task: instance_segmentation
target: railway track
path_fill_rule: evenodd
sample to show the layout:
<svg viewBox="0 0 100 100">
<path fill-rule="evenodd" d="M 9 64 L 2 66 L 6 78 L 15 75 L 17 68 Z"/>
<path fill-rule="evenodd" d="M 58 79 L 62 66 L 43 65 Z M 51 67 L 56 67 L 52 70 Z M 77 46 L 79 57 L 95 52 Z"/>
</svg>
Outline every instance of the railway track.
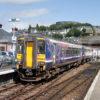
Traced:
<svg viewBox="0 0 100 100">
<path fill-rule="evenodd" d="M 7 98 L 7 100 L 14 100 L 15 98 L 17 99 L 17 98 L 21 97 L 22 95 L 25 95 L 29 93 L 30 94 L 30 91 L 35 90 L 36 88 L 39 88 L 42 85 L 42 83 L 36 85 L 35 84 L 29 84 L 24 86 L 22 85 L 22 87 L 20 87 L 21 84 L 13 84 L 12 85 L 10 84 L 10 86 L 9 85 L 8 86 L 5 86 L 5 88 L 2 87 L 3 89 L 0 90 L 2 92 L 2 95 L 0 96 L 0 99 L 1 97 L 5 99 Z M 50 80 L 52 82 L 46 86 L 47 86 L 51 84 L 54 84 L 56 81 L 59 80 L 60 78 L 63 77 L 66 73 L 64 73 L 57 77 L 56 79 L 53 80 L 52 79 Z M 12 93 L 6 93 L 8 91 Z M 69 72 L 74 69 L 69 70 Z M 18 87 L 18 89 L 15 89 L 16 87 Z M 14 88 L 14 90 L 12 88 Z M 8 95 L 5 95 L 8 94 Z M 4 92 L 6 92 L 4 93 Z M 3 95 L 3 97 L 2 96 Z M 15 90 L 16 90 L 16 91 Z"/>
<path fill-rule="evenodd" d="M 10 84 L 6 84 L 2 86 L 0 86 L 0 93 L 2 93 L 10 90 L 11 89 L 12 89 L 22 84 L 16 84 L 12 83 Z"/>
<path fill-rule="evenodd" d="M 86 86 L 88 84 L 87 88 L 88 87 L 89 87 L 94 78 L 96 74 L 92 74 L 94 73 L 98 73 L 97 72 L 96 68 L 95 70 L 93 69 L 88 69 L 84 71 L 79 73 L 76 75 L 62 82 L 55 85 L 51 86 L 48 88 L 44 89 L 41 93 L 37 93 L 37 94 L 30 97 L 24 100 L 62 100 L 65 95 L 66 97 L 71 94 L 75 91 L 82 87 L 82 86 Z M 67 100 L 72 100 L 71 98 L 69 99 L 67 97 Z M 81 99 L 80 100 L 85 96 L 83 95 Z"/>
<path fill-rule="evenodd" d="M 39 95 L 43 93 L 44 89 L 51 89 L 52 86 L 54 86 L 54 84 L 56 84 L 56 83 L 60 83 L 60 79 L 65 76 L 66 74 L 67 73 L 68 76 L 68 72 L 70 74 L 70 72 L 71 72 L 76 69 L 77 70 L 76 68 L 74 69 L 74 68 L 71 69 L 68 71 L 60 75 L 60 76 L 53 80 L 39 87 L 37 87 L 36 89 L 31 89 L 31 90 L 27 91 L 27 93 L 24 94 L 22 93 L 23 95 L 18 96 L 15 98 L 15 100 L 17 99 L 23 99 L 23 100 L 31 99 L 32 98 L 32 99 L 35 99 L 33 97 L 38 97 L 38 93 Z M 74 76 L 74 74 L 77 74 L 75 73 L 73 74 L 72 76 Z M 81 66 L 82 67 L 82 66 Z M 76 71 L 75 71 L 76 72 Z M 70 76 L 71 77 L 71 76 Z"/>
<path fill-rule="evenodd" d="M 4 87 L 4 89 L 1 89 L 0 92 L 0 99 L 4 99 L 2 98 L 8 99 L 8 97 L 12 94 L 13 94 L 20 89 L 26 88 L 24 87 L 26 86 L 20 83 L 18 84 L 10 84 Z"/>
<path fill-rule="evenodd" d="M 72 93 L 79 88 L 83 86 L 88 83 L 89 85 L 92 81 L 94 76 L 96 76 L 91 72 L 93 72 L 92 70 L 90 71 L 86 69 L 91 67 L 90 66 L 89 64 L 85 64 L 87 65 L 83 65 L 77 68 L 73 68 L 67 71 L 60 75 L 56 78 L 51 80 L 48 82 L 44 84 L 40 83 L 36 84 L 28 84 L 24 85 L 20 84 L 16 84 L 14 87 L 12 83 L 12 88 L 11 86 L 7 86 L 1 89 L 0 90 L 1 92 L 0 99 L 6 100 L 4 99 L 11 100 L 54 100 L 56 99 L 61 100 L 61 98 L 66 97 L 66 94 L 70 95 Z M 87 73 L 90 73 L 88 76 Z"/>
<path fill-rule="evenodd" d="M 90 77 L 85 77 L 85 78 L 81 76 L 79 73 L 78 75 L 74 76 L 60 83 L 53 86 L 52 85 L 44 89 L 42 92 L 38 93 L 36 95 L 34 95 L 24 100 L 52 100 L 52 99 L 55 100 L 55 99 L 59 99 L 60 100 L 62 96 L 63 97 L 64 94 L 61 92 L 64 91 L 66 89 L 66 93 L 68 94 L 71 92 L 75 89 L 77 88 L 84 83 L 90 80 L 88 78 L 90 78 Z M 78 79 L 78 78 L 81 78 L 81 80 Z M 69 88 L 69 87 L 72 87 L 72 88 Z M 60 95 L 60 94 L 63 94 L 63 95 Z M 60 99 L 59 99 L 59 96 L 60 96 Z M 58 95 L 58 98 L 57 98 Z M 78 80 L 77 79 L 78 79 Z"/>
<path fill-rule="evenodd" d="M 15 100 L 25 94 L 29 92 L 30 91 L 34 90 L 40 86 L 42 85 L 40 84 L 36 85 L 29 85 L 24 87 L 26 88 L 20 89 L 18 91 L 17 90 L 15 94 L 8 95 L 10 96 L 8 98 L 7 96 L 8 100 Z"/>
<path fill-rule="evenodd" d="M 32 91 L 34 91 L 39 88 L 41 91 L 42 87 L 44 88 L 48 88 L 62 77 L 63 77 L 66 73 L 61 74 L 60 76 L 55 79 L 51 79 L 49 80 L 50 82 L 48 83 L 46 85 L 42 83 L 28 87 L 27 89 L 25 88 L 24 90 L 21 90 L 21 91 L 17 91 L 16 95 L 13 94 L 12 96 L 9 96 L 10 97 L 9 99 L 11 100 L 15 100 L 20 98 L 20 99 L 24 99 L 24 100 L 30 98 L 31 96 L 33 96 L 33 93 L 31 94 Z M 68 71 L 74 70 L 72 69 Z M 38 92 L 36 92 L 36 95 Z M 41 86 L 43 86 L 41 87 Z"/>
</svg>

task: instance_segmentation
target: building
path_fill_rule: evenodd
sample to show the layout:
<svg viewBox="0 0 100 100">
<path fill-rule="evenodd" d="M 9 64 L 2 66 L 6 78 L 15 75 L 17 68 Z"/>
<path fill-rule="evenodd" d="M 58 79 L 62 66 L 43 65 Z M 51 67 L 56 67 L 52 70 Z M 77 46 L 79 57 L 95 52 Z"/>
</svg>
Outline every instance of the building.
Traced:
<svg viewBox="0 0 100 100">
<path fill-rule="evenodd" d="M 12 34 L 7 32 L 1 28 L 0 29 L 0 50 L 3 51 L 12 51 Z"/>
</svg>

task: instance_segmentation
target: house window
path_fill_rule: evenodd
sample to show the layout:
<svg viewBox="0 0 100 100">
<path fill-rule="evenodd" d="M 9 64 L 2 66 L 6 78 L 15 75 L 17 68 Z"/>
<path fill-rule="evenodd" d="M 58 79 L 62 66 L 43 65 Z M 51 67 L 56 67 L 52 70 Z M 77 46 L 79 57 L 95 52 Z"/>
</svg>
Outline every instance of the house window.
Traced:
<svg viewBox="0 0 100 100">
<path fill-rule="evenodd" d="M 0 47 L 0 51 L 5 51 L 5 47 Z"/>
</svg>

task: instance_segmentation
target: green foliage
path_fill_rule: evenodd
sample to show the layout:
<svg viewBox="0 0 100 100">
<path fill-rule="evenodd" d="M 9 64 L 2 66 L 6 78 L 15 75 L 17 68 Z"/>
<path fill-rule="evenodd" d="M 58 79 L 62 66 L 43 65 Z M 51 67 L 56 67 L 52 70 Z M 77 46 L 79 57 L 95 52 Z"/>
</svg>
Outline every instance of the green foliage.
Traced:
<svg viewBox="0 0 100 100">
<path fill-rule="evenodd" d="M 31 30 L 32 28 L 30 24 L 28 28 L 28 33 L 31 33 Z"/>
<path fill-rule="evenodd" d="M 77 27 L 82 27 L 86 26 L 91 27 L 91 28 L 93 32 L 94 35 L 95 31 L 92 25 L 88 23 L 84 23 L 72 22 L 58 22 L 55 24 L 53 24 L 48 27 L 46 26 L 42 26 L 44 25 L 39 26 L 37 23 L 36 28 L 36 30 L 39 32 L 45 32 L 52 31 L 50 32 L 55 31 L 57 31 L 65 29 L 68 30 L 66 29 L 70 29 L 70 30 L 66 35 L 65 33 L 65 37 L 69 37 L 73 36 L 76 37 L 83 36 L 87 36 L 90 34 L 86 33 L 86 29 L 84 27 L 81 31 L 77 29 L 79 28 Z M 55 35 L 54 35 L 54 37 L 60 37 Z"/>
<path fill-rule="evenodd" d="M 36 28 L 38 32 L 45 32 L 47 29 L 47 27 L 43 25 L 39 26 L 37 23 Z"/>
<path fill-rule="evenodd" d="M 36 28 L 37 32 L 39 29 L 39 25 L 37 23 Z"/>
<path fill-rule="evenodd" d="M 62 30 L 63 28 L 63 26 L 61 25 L 53 24 L 49 26 L 49 30 L 52 30 L 50 31 L 55 30 Z"/>
<path fill-rule="evenodd" d="M 52 34 L 52 37 L 56 39 L 63 39 L 63 35 L 59 34 Z"/>
<path fill-rule="evenodd" d="M 65 33 L 65 37 L 73 37 L 71 36 L 77 37 L 81 36 L 81 33 L 83 33 L 79 30 L 75 28 L 71 29 L 66 35 Z"/>
<path fill-rule="evenodd" d="M 56 29 L 56 25 L 54 24 L 53 24 L 49 26 L 49 30 L 51 30 L 51 31 Z"/>
<path fill-rule="evenodd" d="M 45 26 L 41 26 L 40 25 L 39 30 L 42 32 L 46 31 L 46 27 Z"/>
</svg>

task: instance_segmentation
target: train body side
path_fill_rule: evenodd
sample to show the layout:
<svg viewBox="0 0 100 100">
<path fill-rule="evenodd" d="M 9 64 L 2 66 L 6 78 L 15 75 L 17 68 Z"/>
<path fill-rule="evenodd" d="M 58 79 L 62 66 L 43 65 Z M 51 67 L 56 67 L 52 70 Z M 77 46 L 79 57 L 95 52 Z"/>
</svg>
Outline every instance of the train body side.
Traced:
<svg viewBox="0 0 100 100">
<path fill-rule="evenodd" d="M 82 53 L 81 46 L 77 45 L 75 45 L 67 43 L 56 41 L 50 39 L 46 40 L 46 63 L 48 67 L 52 66 L 50 67 L 55 66 L 55 67 L 58 66 L 59 67 L 60 66 L 68 64 L 81 63 L 82 57 Z"/>
</svg>

